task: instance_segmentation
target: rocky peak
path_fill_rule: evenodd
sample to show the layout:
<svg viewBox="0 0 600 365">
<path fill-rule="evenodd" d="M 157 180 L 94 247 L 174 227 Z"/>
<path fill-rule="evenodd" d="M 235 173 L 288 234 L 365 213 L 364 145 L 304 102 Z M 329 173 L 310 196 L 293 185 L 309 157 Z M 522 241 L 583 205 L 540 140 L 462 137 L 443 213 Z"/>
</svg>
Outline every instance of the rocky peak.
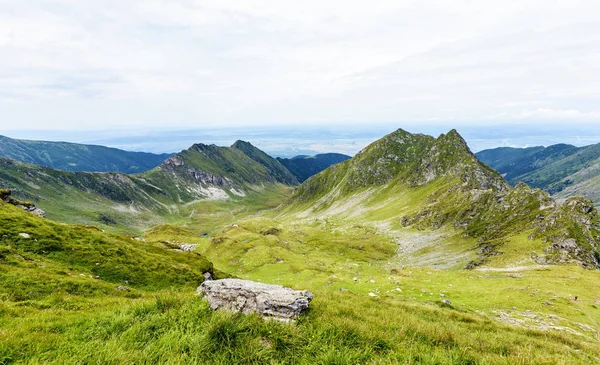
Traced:
<svg viewBox="0 0 600 365">
<path fill-rule="evenodd" d="M 232 145 L 231 147 L 234 148 L 238 149 L 251 148 L 257 148 L 254 146 L 249 142 L 241 140 L 236 140 Z"/>
<path fill-rule="evenodd" d="M 418 186 L 426 184 L 441 177 L 458 177 L 471 188 L 506 190 L 508 186 L 497 172 L 480 163 L 470 150 L 466 142 L 455 129 L 436 138 L 421 134 L 412 134 L 400 128 L 394 132 L 373 143 L 364 149 L 351 161 L 350 176 L 349 182 L 354 186 L 362 186 L 387 183 L 394 180 L 405 182 L 412 186 Z"/>
</svg>

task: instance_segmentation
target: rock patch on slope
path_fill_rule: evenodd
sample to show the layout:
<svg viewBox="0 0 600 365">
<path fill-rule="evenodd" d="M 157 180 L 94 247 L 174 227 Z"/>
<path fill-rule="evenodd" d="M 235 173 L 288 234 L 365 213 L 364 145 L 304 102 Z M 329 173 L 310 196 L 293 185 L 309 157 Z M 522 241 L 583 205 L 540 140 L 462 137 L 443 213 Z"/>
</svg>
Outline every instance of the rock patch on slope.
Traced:
<svg viewBox="0 0 600 365">
<path fill-rule="evenodd" d="M 40 217 L 45 218 L 45 211 L 35 206 L 33 203 L 20 201 L 16 199 L 11 196 L 12 191 L 7 189 L 0 189 L 0 199 L 6 203 L 14 205 L 26 211 L 39 216 Z"/>
</svg>

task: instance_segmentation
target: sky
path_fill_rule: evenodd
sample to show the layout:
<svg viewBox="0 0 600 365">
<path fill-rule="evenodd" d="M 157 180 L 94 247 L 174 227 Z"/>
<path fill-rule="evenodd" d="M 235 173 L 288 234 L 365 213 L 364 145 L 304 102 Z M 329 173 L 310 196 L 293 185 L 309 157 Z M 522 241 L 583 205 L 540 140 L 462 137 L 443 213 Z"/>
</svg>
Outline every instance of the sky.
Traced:
<svg viewBox="0 0 600 365">
<path fill-rule="evenodd" d="M 374 125 L 412 129 L 502 126 L 510 133 L 511 126 L 569 126 L 592 127 L 600 122 L 600 3 L 596 0 L 409 0 L 379 0 L 370 2 L 347 0 L 292 1 L 278 0 L 229 0 L 207 1 L 185 0 L 0 0 L 0 133 L 23 135 L 22 131 L 113 131 L 113 136 L 131 131 L 189 130 L 281 126 L 331 127 L 341 131 L 346 126 L 360 126 L 365 133 Z"/>
</svg>

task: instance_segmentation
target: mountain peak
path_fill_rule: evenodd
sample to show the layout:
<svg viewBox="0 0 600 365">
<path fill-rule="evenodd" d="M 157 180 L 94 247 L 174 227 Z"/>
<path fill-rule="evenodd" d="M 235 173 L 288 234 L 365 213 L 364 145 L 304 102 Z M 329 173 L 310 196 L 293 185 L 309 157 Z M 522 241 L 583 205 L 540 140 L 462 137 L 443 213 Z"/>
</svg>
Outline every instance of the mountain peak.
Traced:
<svg viewBox="0 0 600 365">
<path fill-rule="evenodd" d="M 230 147 L 233 149 L 239 151 L 248 157 L 262 165 L 269 173 L 272 176 L 279 182 L 288 185 L 297 185 L 298 181 L 294 175 L 284 166 L 277 160 L 270 156 L 266 153 L 253 145 L 250 142 L 238 140 Z"/>
<path fill-rule="evenodd" d="M 498 174 L 480 163 L 470 150 L 466 142 L 458 132 L 454 129 L 436 138 L 421 134 L 412 134 L 399 128 L 394 132 L 371 144 L 352 160 L 351 178 L 349 181 L 360 186 L 386 183 L 394 180 L 402 181 L 414 186 L 423 185 L 431 181 L 444 176 L 461 178 L 465 182 L 469 182 L 478 188 L 493 186 L 502 191 L 506 185 Z"/>
<path fill-rule="evenodd" d="M 455 128 L 445 134 L 441 134 L 437 139 L 438 143 L 447 143 L 455 147 L 470 151 L 466 141 L 464 139 Z"/>
<path fill-rule="evenodd" d="M 251 142 L 240 140 L 236 140 L 232 145 L 231 147 L 234 148 L 240 149 L 245 147 L 250 148 L 257 148 L 250 143 Z"/>
<path fill-rule="evenodd" d="M 361 189 L 400 183 L 412 187 L 423 186 L 436 180 L 443 179 L 465 190 L 474 189 L 504 191 L 510 187 L 497 172 L 479 162 L 470 150 L 464 140 L 455 129 L 437 138 L 422 134 L 412 134 L 402 129 L 398 129 L 369 145 L 353 158 L 336 166 L 336 170 L 326 171 L 309 180 L 303 185 L 310 184 L 335 185 L 338 190 L 345 194 L 357 191 Z M 306 186 L 299 189 L 299 194 L 324 193 L 322 188 Z M 319 181 L 319 176 L 331 180 L 326 182 Z M 301 200 L 312 199 L 308 197 L 300 197 Z"/>
</svg>

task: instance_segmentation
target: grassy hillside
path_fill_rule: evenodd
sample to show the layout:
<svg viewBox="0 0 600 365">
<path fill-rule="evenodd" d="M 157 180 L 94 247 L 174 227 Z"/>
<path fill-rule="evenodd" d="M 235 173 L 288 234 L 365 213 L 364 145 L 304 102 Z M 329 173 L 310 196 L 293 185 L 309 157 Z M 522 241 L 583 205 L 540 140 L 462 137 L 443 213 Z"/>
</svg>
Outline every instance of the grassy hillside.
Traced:
<svg viewBox="0 0 600 365">
<path fill-rule="evenodd" d="M 355 157 L 311 177 L 290 196 L 290 187 L 273 183 L 241 198 L 233 193 L 231 199 L 172 203 L 178 209 L 169 222 L 149 229 L 139 238 L 104 233 L 94 228 L 53 223 L 8 204 L 0 203 L 0 344 L 0 363 L 114 363 L 219 364 L 396 364 L 587 364 L 600 362 L 600 280 L 598 242 L 600 223 L 596 210 L 585 199 L 573 198 L 559 205 L 545 192 L 520 184 L 513 188 L 496 172 L 478 161 L 455 130 L 436 138 L 397 131 L 370 145 Z M 310 290 L 316 295 L 308 312 L 292 325 L 247 316 L 213 311 L 194 293 L 202 272 L 211 270 L 217 274 Z M 215 169 L 195 154 L 171 159 L 152 173 L 176 175 L 175 186 L 195 172 L 201 181 L 217 177 Z M 204 156 L 242 153 L 200 145 L 194 149 Z M 183 244 L 194 245 L 194 252 L 174 251 Z M 154 185 L 157 177 L 135 176 L 143 182 Z M 239 176 L 249 171 L 233 164 Z M 223 177 L 222 186 L 239 183 Z M 119 285 L 128 286 L 131 291 L 117 290 Z M 196 172 L 201 168 L 213 177 Z M 178 186 L 173 194 L 183 194 Z M 167 193 L 161 199 L 174 199 Z"/>
<path fill-rule="evenodd" d="M 333 165 L 350 159 L 351 157 L 346 155 L 334 153 L 327 153 L 325 154 L 318 154 L 314 156 L 297 156 L 290 159 L 286 158 L 277 158 L 278 161 L 284 166 L 296 177 L 298 181 L 302 182 Z"/>
<path fill-rule="evenodd" d="M 264 190 L 275 193 L 281 189 L 279 180 L 286 181 L 263 165 L 268 162 L 266 154 L 259 163 L 237 148 L 210 146 L 198 144 L 168 159 L 156 168 L 142 174 L 68 172 L 0 158 L 0 188 L 11 189 L 15 198 L 32 201 L 47 212 L 49 218 L 66 222 L 99 225 L 106 229 L 123 232 L 127 231 L 136 232 L 157 224 L 182 219 L 194 212 L 194 205 L 206 200 L 244 199 L 250 196 L 262 196 Z M 269 157 L 272 164 L 278 164 L 276 160 Z M 253 156 L 260 154 L 255 151 Z"/>
<path fill-rule="evenodd" d="M 36 141 L 12 139 L 4 136 L 0 136 L 0 157 L 8 158 L 28 163 L 40 165 L 62 170 L 71 171 L 105 172 L 140 173 L 151 169 L 157 166 L 173 154 L 156 154 L 140 152 L 132 152 L 101 146 L 59 142 Z"/>
<path fill-rule="evenodd" d="M 598 310 L 593 303 L 598 300 L 598 274 L 574 267 L 516 273 L 419 269 L 405 269 L 388 261 L 394 254 L 394 244 L 366 227 L 337 226 L 337 222 L 318 221 L 308 224 L 275 226 L 270 218 L 254 218 L 227 225 L 205 248 L 239 276 L 314 291 L 315 298 L 308 313 L 292 326 L 258 318 L 213 311 L 194 292 L 202 272 L 213 267 L 199 254 L 170 251 L 163 242 L 139 241 L 124 236 L 108 235 L 92 228 L 57 224 L 38 218 L 8 204 L 0 204 L 0 276 L 0 364 L 35 363 L 62 364 L 89 363 L 194 363 L 203 364 L 288 363 L 311 364 L 399 363 L 440 364 L 473 363 L 558 363 L 581 364 L 597 362 L 600 352 L 597 337 Z M 169 233 L 164 229 L 155 230 L 185 238 L 191 231 L 174 229 Z M 565 285 L 556 287 L 547 281 L 559 276 Z M 19 238 L 21 232 L 32 234 L 29 239 Z M 131 291 L 116 290 L 119 285 L 127 286 Z M 442 304 L 441 299 L 451 299 L 451 304 Z M 580 297 L 575 302 L 568 292 Z"/>
<path fill-rule="evenodd" d="M 252 159 L 264 166 L 277 181 L 283 184 L 290 185 L 294 185 L 298 184 L 298 181 L 294 175 L 284 166 L 277 160 L 266 154 L 266 153 L 255 147 L 248 142 L 237 140 L 231 147 L 239 150 Z"/>
<path fill-rule="evenodd" d="M 536 248 L 536 260 L 530 258 L 529 244 L 520 249 L 519 260 L 526 258 L 529 263 L 546 260 L 564 261 L 575 260 L 594 267 L 600 264 L 599 243 L 600 223 L 591 203 L 582 199 L 574 199 L 562 205 L 557 204 L 548 194 L 522 185 L 512 188 L 496 172 L 479 162 L 469 150 L 463 139 L 454 131 L 436 138 L 422 135 L 415 135 L 399 130 L 370 145 L 350 160 L 326 170 L 308 180 L 299 187 L 282 210 L 282 216 L 290 215 L 300 218 L 315 216 L 350 219 L 356 222 L 372 221 L 399 236 L 403 236 L 404 229 L 435 230 L 449 230 L 465 238 L 478 240 L 469 248 L 478 253 L 476 259 L 472 255 L 468 266 L 477 266 L 500 254 L 512 237 L 527 237 Z M 574 241 L 573 247 L 565 243 Z"/>
</svg>

